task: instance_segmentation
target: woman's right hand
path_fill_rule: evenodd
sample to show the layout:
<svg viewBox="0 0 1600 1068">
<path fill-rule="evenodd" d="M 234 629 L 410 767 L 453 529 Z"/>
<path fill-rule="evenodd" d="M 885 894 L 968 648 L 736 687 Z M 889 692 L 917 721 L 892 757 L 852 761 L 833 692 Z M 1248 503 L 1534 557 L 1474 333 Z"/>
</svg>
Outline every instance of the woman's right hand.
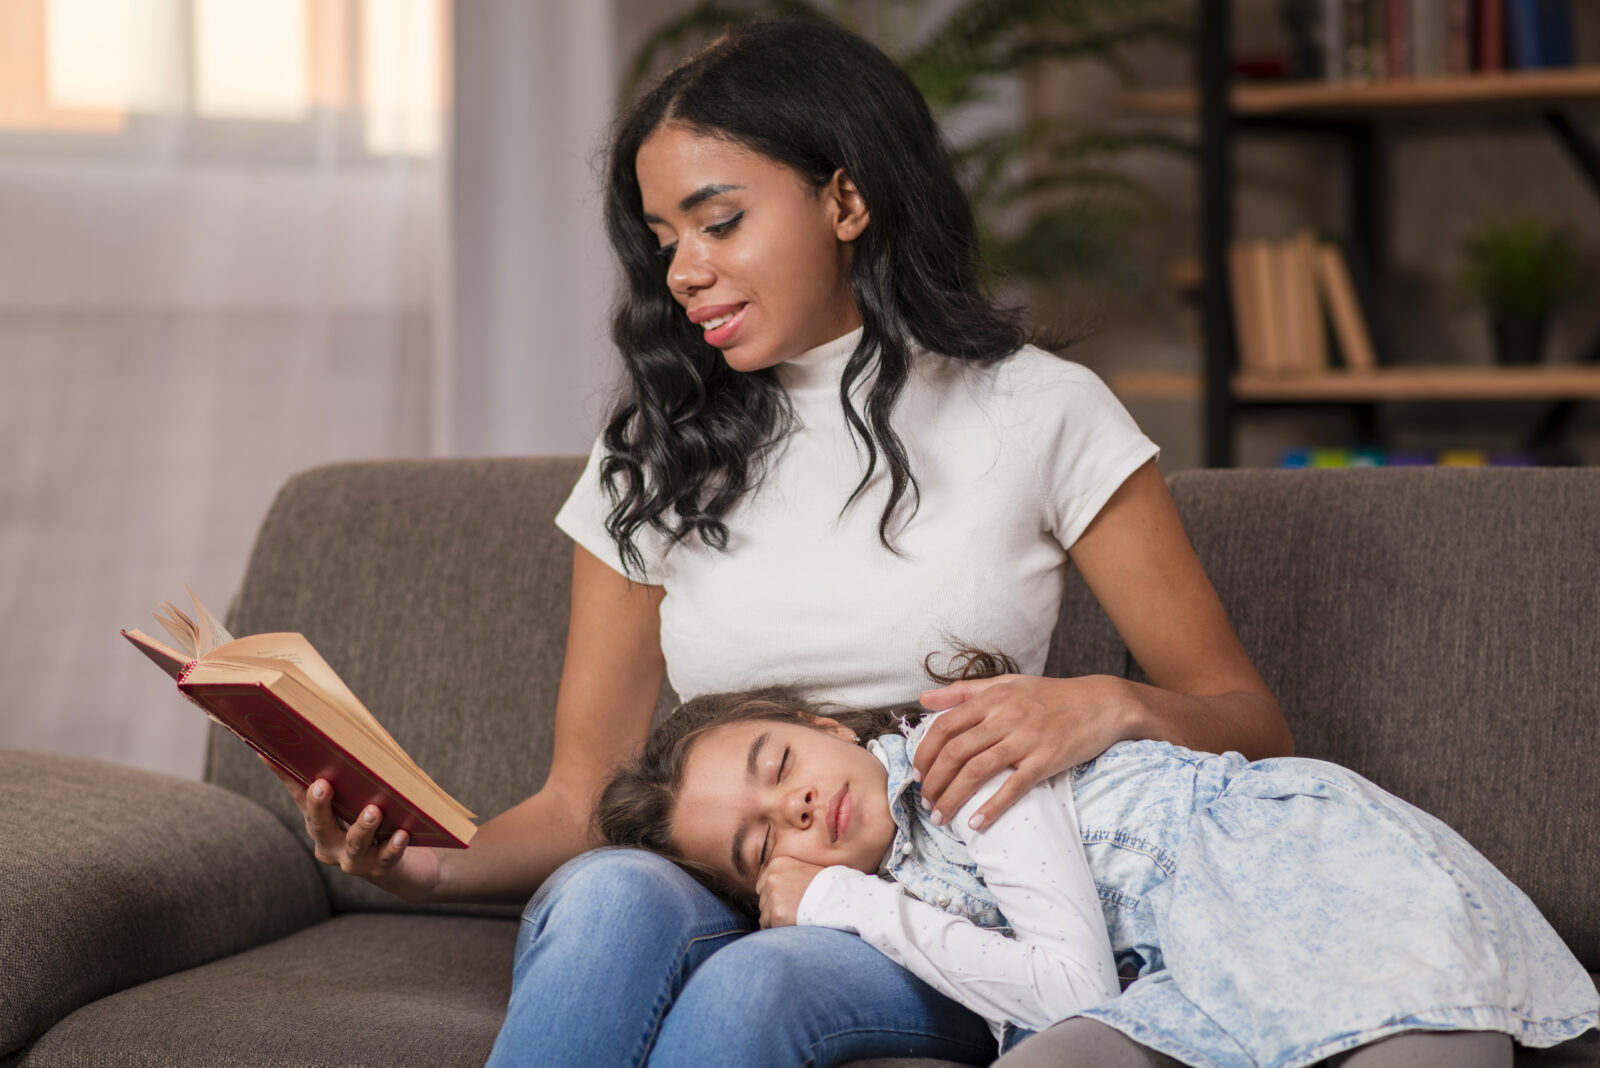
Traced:
<svg viewBox="0 0 1600 1068">
<path fill-rule="evenodd" d="M 439 883 L 440 873 L 438 850 L 426 847 L 408 848 L 409 837 L 404 830 L 397 831 L 385 842 L 374 840 L 383 815 L 375 805 L 368 805 L 355 822 L 344 828 L 333 810 L 333 789 L 326 780 L 317 779 L 308 789 L 277 766 L 269 764 L 300 809 L 318 861 L 364 879 L 414 905 L 428 901 Z"/>
</svg>

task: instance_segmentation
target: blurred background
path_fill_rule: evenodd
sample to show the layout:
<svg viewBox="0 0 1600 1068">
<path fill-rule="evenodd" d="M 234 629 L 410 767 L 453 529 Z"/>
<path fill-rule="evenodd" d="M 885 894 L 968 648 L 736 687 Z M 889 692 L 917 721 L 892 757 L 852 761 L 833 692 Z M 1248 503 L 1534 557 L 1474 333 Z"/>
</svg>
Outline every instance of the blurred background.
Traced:
<svg viewBox="0 0 1600 1068">
<path fill-rule="evenodd" d="M 117 634 L 189 584 L 221 615 L 239 582 L 256 528 L 279 485 L 297 469 L 352 458 L 587 452 L 618 370 L 605 325 L 614 277 L 600 223 L 599 158 L 608 124 L 637 86 L 739 18 L 801 9 L 846 22 L 899 57 L 933 103 L 977 202 L 998 285 L 1109 382 L 1161 449 L 1164 472 L 1209 464 L 1600 463 L 1600 307 L 1595 284 L 1600 235 L 1600 5 L 1584 0 L 787 0 L 0 0 L 0 745 L 91 755 L 197 778 L 206 723 Z M 1333 249 L 1351 281 L 1342 321 L 1334 282 L 1294 249 Z M 1200 122 L 1206 92 L 1229 107 Z"/>
</svg>

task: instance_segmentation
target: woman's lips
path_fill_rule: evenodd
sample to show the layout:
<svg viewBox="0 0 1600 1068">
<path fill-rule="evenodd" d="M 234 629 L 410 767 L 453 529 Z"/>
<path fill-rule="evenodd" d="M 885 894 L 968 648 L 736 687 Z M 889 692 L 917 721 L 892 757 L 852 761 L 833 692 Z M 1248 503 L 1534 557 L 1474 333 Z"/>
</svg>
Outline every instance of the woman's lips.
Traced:
<svg viewBox="0 0 1600 1068">
<path fill-rule="evenodd" d="M 826 811 L 826 820 L 831 842 L 836 844 L 847 830 L 853 807 L 849 795 L 849 787 L 846 783 L 829 802 Z"/>
<path fill-rule="evenodd" d="M 714 347 L 721 348 L 726 346 L 732 341 L 740 326 L 747 310 L 748 304 L 738 305 L 737 310 L 728 321 L 712 329 L 706 330 L 703 335 L 706 342 Z"/>
</svg>

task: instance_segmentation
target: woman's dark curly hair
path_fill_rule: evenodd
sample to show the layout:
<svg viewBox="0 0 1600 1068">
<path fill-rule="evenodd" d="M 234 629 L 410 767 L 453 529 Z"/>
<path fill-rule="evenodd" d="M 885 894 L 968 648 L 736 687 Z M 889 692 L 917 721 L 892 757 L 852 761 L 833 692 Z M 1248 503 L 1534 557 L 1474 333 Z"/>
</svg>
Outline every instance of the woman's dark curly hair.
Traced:
<svg viewBox="0 0 1600 1068">
<path fill-rule="evenodd" d="M 602 792 L 591 819 L 596 833 L 606 844 L 644 849 L 674 861 L 719 896 L 754 914 L 756 902 L 748 895 L 726 885 L 713 871 L 684 858 L 671 840 L 672 822 L 688 756 L 695 742 L 710 730 L 733 723 L 755 720 L 786 722 L 818 728 L 817 719 L 827 717 L 854 731 L 860 744 L 900 729 L 902 724 L 915 725 L 925 713 L 918 705 L 861 710 L 808 701 L 793 687 L 771 687 L 748 691 L 703 695 L 685 702 L 651 732 L 638 759 L 614 772 Z M 1017 665 L 1008 655 L 967 648 L 954 653 L 944 674 L 931 669 L 932 655 L 925 661 L 930 679 L 943 686 L 964 679 L 986 678 L 1017 672 Z"/>
<path fill-rule="evenodd" d="M 847 286 L 863 323 L 862 337 L 844 369 L 838 392 L 849 427 L 867 455 L 866 471 L 843 507 L 856 500 L 883 460 L 891 487 L 879 524 L 880 540 L 892 550 L 891 521 L 908 492 L 913 515 L 920 495 L 903 446 L 890 417 L 908 379 L 913 346 L 967 361 L 989 361 L 1010 354 L 1028 340 L 1019 310 L 996 305 L 984 286 L 974 216 L 930 111 L 910 78 L 873 44 L 821 19 L 754 22 L 732 30 L 665 75 L 618 123 L 607 155 L 606 226 L 625 278 L 612 321 L 612 337 L 624 360 L 627 375 L 605 426 L 602 477 L 614 503 L 606 526 L 630 572 L 643 573 L 643 560 L 633 541 L 642 528 L 653 528 L 673 543 L 696 533 L 710 548 L 726 548 L 726 513 L 761 480 L 765 457 L 792 427 L 792 412 L 773 371 L 734 372 L 672 298 L 653 234 L 645 223 L 635 164 L 640 145 L 657 129 L 670 124 L 740 145 L 794 170 L 812 189 L 820 189 L 841 169 L 855 183 L 871 221 L 854 245 Z M 851 385 L 876 371 L 860 413 L 851 400 Z"/>
</svg>

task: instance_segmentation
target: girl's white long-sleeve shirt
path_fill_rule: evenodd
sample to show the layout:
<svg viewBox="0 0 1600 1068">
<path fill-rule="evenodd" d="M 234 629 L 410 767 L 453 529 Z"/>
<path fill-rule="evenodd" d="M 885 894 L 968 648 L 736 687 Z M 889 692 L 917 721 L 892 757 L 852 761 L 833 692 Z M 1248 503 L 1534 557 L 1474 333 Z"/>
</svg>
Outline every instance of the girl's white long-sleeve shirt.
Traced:
<svg viewBox="0 0 1600 1068">
<path fill-rule="evenodd" d="M 1059 775 L 1036 784 L 981 832 L 970 829 L 967 822 L 1013 772 L 1009 769 L 988 780 L 958 811 L 947 827 L 964 843 L 1015 934 L 1013 938 L 908 895 L 897 883 L 843 866 L 827 867 L 815 877 L 800 901 L 796 922 L 855 933 L 947 996 L 985 1017 L 998 1040 L 1008 1022 L 1034 1031 L 1117 995 L 1120 987 L 1110 941 L 1083 845 L 1068 774 Z"/>
</svg>

